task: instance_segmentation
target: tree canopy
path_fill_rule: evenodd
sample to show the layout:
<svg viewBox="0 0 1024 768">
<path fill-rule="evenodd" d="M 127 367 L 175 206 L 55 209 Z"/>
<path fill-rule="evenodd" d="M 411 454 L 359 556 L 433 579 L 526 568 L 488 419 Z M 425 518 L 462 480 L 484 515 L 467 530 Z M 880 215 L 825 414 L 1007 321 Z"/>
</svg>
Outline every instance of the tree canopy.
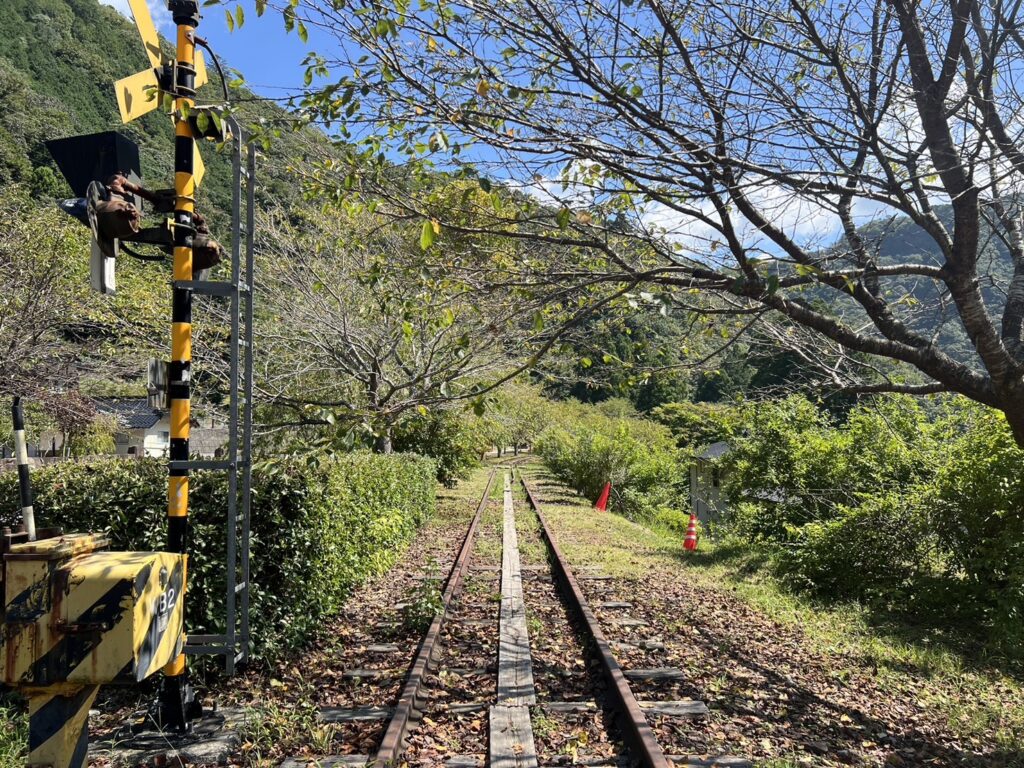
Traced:
<svg viewBox="0 0 1024 768">
<path fill-rule="evenodd" d="M 675 0 L 519 0 L 493 5 L 457 1 L 311 0 L 286 6 L 286 20 L 336 34 L 338 45 L 309 57 L 310 73 L 329 77 L 310 87 L 302 105 L 309 115 L 358 148 L 360 165 L 326 168 L 320 183 L 386 201 L 397 211 L 439 222 L 442 231 L 481 230 L 546 246 L 510 269 L 511 279 L 559 297 L 606 301 L 649 286 L 650 300 L 689 309 L 694 291 L 714 294 L 718 303 L 699 307 L 785 328 L 777 334 L 832 386 L 858 391 L 957 392 L 1004 411 L 1018 440 L 1024 440 L 1024 241 L 1020 236 L 1018 188 L 1024 169 L 1020 132 L 1021 97 L 1014 84 L 1024 50 L 1018 6 L 982 1 L 836 3 L 728 0 L 700 4 Z M 456 206 L 404 181 L 440 170 L 518 193 L 512 207 L 469 197 Z M 909 221 L 923 234 L 924 247 L 900 259 L 888 258 L 884 239 Z M 969 342 L 969 355 L 954 355 L 941 342 L 948 327 L 960 329 Z M 405 173 L 394 174 L 395 157 L 405 157 Z M 1003 270 L 990 269 L 992 258 L 1009 262 Z"/>
</svg>

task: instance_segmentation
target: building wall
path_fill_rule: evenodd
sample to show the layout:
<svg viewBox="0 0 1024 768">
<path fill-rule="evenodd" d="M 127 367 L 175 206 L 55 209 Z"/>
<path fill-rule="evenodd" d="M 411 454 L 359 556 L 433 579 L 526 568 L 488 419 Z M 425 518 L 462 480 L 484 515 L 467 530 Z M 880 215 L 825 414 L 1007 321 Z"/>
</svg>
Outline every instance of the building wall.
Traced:
<svg viewBox="0 0 1024 768">
<path fill-rule="evenodd" d="M 711 462 L 699 459 L 690 467 L 691 510 L 702 523 L 717 520 L 727 508 L 727 504 L 723 495 L 721 486 L 723 478 L 719 469 Z"/>
<path fill-rule="evenodd" d="M 165 457 L 169 454 L 169 446 L 170 424 L 168 416 L 165 416 L 152 427 L 144 431 L 143 440 L 144 456 Z"/>
<path fill-rule="evenodd" d="M 167 457 L 169 449 L 169 418 L 165 417 L 148 429 L 127 430 L 115 435 L 116 454 L 151 457 Z"/>
<path fill-rule="evenodd" d="M 38 441 L 33 445 L 28 445 L 28 452 L 30 456 L 45 456 L 62 455 L 64 439 L 62 432 L 51 431 L 47 431 L 40 434 Z"/>
</svg>

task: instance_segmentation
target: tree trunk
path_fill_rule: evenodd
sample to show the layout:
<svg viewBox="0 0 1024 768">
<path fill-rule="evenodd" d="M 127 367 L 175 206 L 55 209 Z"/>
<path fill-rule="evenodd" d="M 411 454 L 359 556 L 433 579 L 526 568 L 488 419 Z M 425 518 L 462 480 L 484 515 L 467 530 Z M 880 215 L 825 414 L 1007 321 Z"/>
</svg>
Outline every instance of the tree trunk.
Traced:
<svg viewBox="0 0 1024 768">
<path fill-rule="evenodd" d="M 1024 448 L 1024 393 L 1017 395 L 1016 393 L 1004 399 L 1012 402 L 1012 404 L 1007 406 L 1004 405 L 1001 409 L 1005 416 L 1009 427 L 1017 445 Z"/>
<path fill-rule="evenodd" d="M 382 454 L 391 454 L 393 450 L 392 440 L 390 426 L 385 432 L 377 436 L 374 443 L 374 452 Z"/>
</svg>

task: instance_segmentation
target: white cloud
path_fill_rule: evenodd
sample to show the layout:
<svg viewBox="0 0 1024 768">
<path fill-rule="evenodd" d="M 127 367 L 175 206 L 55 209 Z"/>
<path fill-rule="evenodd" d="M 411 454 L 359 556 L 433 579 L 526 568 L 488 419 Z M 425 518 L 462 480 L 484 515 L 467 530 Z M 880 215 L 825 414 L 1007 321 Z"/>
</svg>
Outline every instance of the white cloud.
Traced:
<svg viewBox="0 0 1024 768">
<path fill-rule="evenodd" d="M 174 25 L 165 3 L 160 0 L 146 0 L 152 17 L 159 33 L 165 36 L 170 36 L 174 31 Z M 103 4 L 109 5 L 131 20 L 132 16 L 128 0 L 98 0 Z"/>
<path fill-rule="evenodd" d="M 832 245 L 841 231 L 840 221 L 834 210 L 823 200 L 801 195 L 776 183 L 766 180 L 746 186 L 746 197 L 762 216 L 802 248 L 812 251 Z M 732 262 L 725 245 L 725 237 L 717 228 L 699 218 L 673 209 L 664 204 L 651 202 L 638 211 L 638 223 L 650 233 L 676 243 L 682 255 L 724 265 Z M 772 257 L 781 255 L 779 248 L 762 232 L 731 206 L 730 218 L 736 236 L 751 254 Z M 707 199 L 687 203 L 698 215 L 717 223 L 720 218 L 713 204 Z M 856 211 L 855 219 L 865 212 Z"/>
<path fill-rule="evenodd" d="M 745 195 L 762 217 L 780 230 L 799 247 L 809 253 L 833 247 L 844 232 L 833 199 L 801 193 L 770 179 L 751 177 L 744 184 Z M 692 198 L 681 204 L 681 211 L 638 195 L 631 211 L 621 211 L 648 236 L 662 238 L 674 244 L 679 254 L 718 266 L 734 266 L 732 256 L 725 244 L 725 237 L 712 222 L 720 222 L 720 216 L 710 199 Z M 529 181 L 506 181 L 505 186 L 528 194 L 547 206 L 565 206 L 574 211 L 585 210 L 607 199 L 615 190 L 601 186 L 605 180 L 598 179 L 595 187 L 579 180 L 587 175 L 581 172 L 566 179 L 536 175 Z M 739 212 L 733 203 L 729 213 L 732 229 L 751 257 L 777 258 L 784 255 L 780 248 Z M 888 206 L 863 197 L 855 197 L 851 214 L 855 225 L 859 227 L 894 213 Z"/>
</svg>

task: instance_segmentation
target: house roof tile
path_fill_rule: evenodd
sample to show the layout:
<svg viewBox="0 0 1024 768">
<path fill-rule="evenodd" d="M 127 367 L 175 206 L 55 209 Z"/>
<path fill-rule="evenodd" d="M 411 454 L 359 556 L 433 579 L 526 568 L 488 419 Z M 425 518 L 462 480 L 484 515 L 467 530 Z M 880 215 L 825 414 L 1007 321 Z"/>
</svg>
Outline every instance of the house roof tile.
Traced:
<svg viewBox="0 0 1024 768">
<path fill-rule="evenodd" d="M 162 412 L 149 406 L 146 398 L 99 398 L 95 401 L 99 411 L 104 414 L 113 416 L 124 429 L 147 429 L 153 427 L 161 418 Z"/>
</svg>

